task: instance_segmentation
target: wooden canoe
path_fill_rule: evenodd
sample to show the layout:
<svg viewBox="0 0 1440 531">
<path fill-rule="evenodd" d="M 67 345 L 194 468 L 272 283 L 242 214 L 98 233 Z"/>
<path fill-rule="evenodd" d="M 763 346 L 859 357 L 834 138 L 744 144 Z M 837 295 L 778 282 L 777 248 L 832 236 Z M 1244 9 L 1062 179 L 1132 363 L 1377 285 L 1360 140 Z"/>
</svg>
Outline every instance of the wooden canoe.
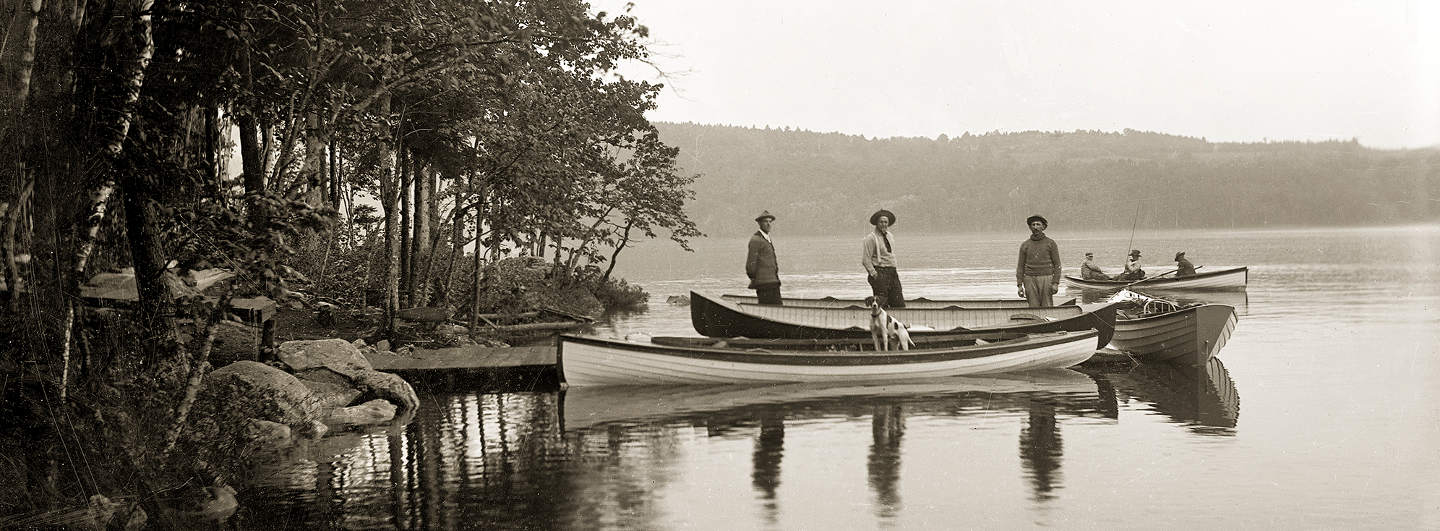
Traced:
<svg viewBox="0 0 1440 531">
<path fill-rule="evenodd" d="M 869 338 L 797 339 L 777 338 L 752 338 L 736 337 L 732 338 L 658 336 L 649 338 L 651 343 L 667 346 L 702 348 L 725 348 L 820 351 L 875 351 L 874 342 Z M 928 334 L 912 338 L 916 348 L 946 348 L 998 342 L 1022 338 L 1026 334 L 999 332 Z"/>
<path fill-rule="evenodd" d="M 699 334 L 712 337 L 780 338 L 805 339 L 869 338 L 869 310 L 865 308 L 810 308 L 794 306 L 774 306 L 731 303 L 718 297 L 691 291 L 691 308 L 692 326 Z M 891 314 L 909 326 L 912 338 L 928 335 L 953 334 L 959 332 L 1002 332 L 1033 333 L 1063 331 L 1075 332 L 1093 329 L 1099 332 L 1097 349 L 1109 343 L 1114 328 L 1115 306 L 1099 305 L 1088 310 L 1077 306 L 1013 309 L 950 308 L 928 310 L 905 308 L 892 309 Z"/>
<path fill-rule="evenodd" d="M 980 308 L 1001 308 L 1016 309 L 1029 307 L 1025 299 L 950 299 L 934 300 L 921 297 L 906 300 L 906 309 Z M 787 297 L 783 298 L 783 305 L 789 306 L 834 308 L 867 307 L 864 299 L 837 298 L 828 296 L 821 298 L 807 298 Z M 720 297 L 724 300 L 738 304 L 758 304 L 758 297 L 751 295 L 725 294 Z M 1076 304 L 1077 300 L 1073 298 L 1058 305 L 1063 306 Z"/>
<path fill-rule="evenodd" d="M 557 361 L 562 380 L 570 386 L 700 384 L 752 384 L 794 382 L 868 382 L 897 381 L 1070 367 L 1088 360 L 1095 353 L 1095 330 L 1080 332 L 1061 332 L 1028 335 L 1000 342 L 945 348 L 877 352 L 842 352 L 725 348 L 690 348 L 565 335 L 558 338 Z"/>
<path fill-rule="evenodd" d="M 1063 278 L 1067 286 L 1085 289 L 1112 290 L 1128 287 L 1136 289 L 1154 290 L 1165 289 L 1192 290 L 1245 290 L 1248 282 L 1248 267 L 1235 268 L 1201 273 L 1192 276 L 1176 277 L 1172 275 L 1153 277 L 1137 281 L 1115 280 L 1087 280 L 1068 275 Z"/>
<path fill-rule="evenodd" d="M 1140 361 L 1160 361 L 1183 365 L 1204 366 L 1227 342 L 1237 323 L 1234 307 L 1218 304 L 1198 304 L 1159 314 L 1130 318 L 1123 315 L 1117 317 L 1114 335 L 1109 344 L 1116 349 L 1126 352 Z"/>
<path fill-rule="evenodd" d="M 924 414 L 926 402 L 932 404 L 936 414 L 954 415 L 958 411 L 1023 411 L 1043 397 L 1045 403 L 1066 414 L 1078 416 L 1093 416 L 1100 400 L 1098 383 L 1084 374 L 1068 369 L 1047 369 L 1002 374 L 929 379 L 909 382 L 846 383 L 796 383 L 753 385 L 583 386 L 570 387 L 560 393 L 562 429 L 569 431 L 614 424 L 653 423 L 709 420 L 716 423 L 763 416 L 767 410 L 782 409 L 787 419 L 811 417 L 828 413 L 851 414 L 858 398 L 870 404 L 877 400 L 903 400 L 917 405 L 906 412 Z"/>
</svg>

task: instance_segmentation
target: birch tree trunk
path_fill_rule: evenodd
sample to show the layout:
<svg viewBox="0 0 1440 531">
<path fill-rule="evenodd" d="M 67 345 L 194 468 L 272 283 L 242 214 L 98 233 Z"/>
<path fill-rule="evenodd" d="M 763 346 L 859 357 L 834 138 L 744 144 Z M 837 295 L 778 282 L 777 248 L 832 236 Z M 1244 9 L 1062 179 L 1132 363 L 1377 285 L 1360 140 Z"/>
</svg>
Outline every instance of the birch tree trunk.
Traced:
<svg viewBox="0 0 1440 531">
<path fill-rule="evenodd" d="M 417 164 L 414 170 L 415 192 L 414 231 L 412 236 L 411 267 L 413 271 L 411 276 L 412 306 L 423 307 L 428 303 L 428 256 L 433 255 L 430 248 L 432 227 L 431 218 L 433 183 L 425 168 Z"/>
<path fill-rule="evenodd" d="M 64 326 L 64 343 L 62 349 L 62 372 L 60 396 L 64 399 L 68 382 L 68 371 L 75 317 L 86 266 L 95 246 L 95 241 L 117 183 L 114 167 L 121 155 L 130 127 L 135 107 L 145 80 L 145 72 L 154 53 L 154 45 L 150 12 L 154 0 L 136 0 L 135 5 L 135 18 L 132 38 L 137 49 L 133 57 L 124 66 L 118 82 L 116 104 L 108 118 L 98 121 L 102 131 L 98 144 L 100 154 L 109 166 L 101 182 L 92 190 L 88 216 L 80 233 L 73 269 L 68 284 L 68 306 Z"/>
</svg>

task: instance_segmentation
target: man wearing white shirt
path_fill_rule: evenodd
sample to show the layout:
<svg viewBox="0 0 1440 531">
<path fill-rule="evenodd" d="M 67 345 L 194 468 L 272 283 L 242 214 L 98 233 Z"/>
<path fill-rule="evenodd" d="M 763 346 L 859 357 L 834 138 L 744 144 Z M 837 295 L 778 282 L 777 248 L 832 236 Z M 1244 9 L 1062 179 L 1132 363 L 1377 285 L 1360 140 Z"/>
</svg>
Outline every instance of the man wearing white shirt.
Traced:
<svg viewBox="0 0 1440 531">
<path fill-rule="evenodd" d="M 875 228 L 862 239 L 862 266 L 867 270 L 867 279 L 871 286 L 874 297 L 884 308 L 904 308 L 905 302 L 902 287 L 897 270 L 898 263 L 894 250 L 894 238 L 889 229 L 895 222 L 895 215 L 887 210 L 882 209 L 871 215 L 870 221 Z"/>
</svg>

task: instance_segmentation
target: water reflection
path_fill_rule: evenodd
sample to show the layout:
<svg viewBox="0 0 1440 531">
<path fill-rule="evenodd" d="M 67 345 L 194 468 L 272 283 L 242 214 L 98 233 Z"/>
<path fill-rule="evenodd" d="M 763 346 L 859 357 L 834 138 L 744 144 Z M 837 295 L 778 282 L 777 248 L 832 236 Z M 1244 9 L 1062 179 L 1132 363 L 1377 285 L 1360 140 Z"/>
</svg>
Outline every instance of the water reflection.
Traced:
<svg viewBox="0 0 1440 531">
<path fill-rule="evenodd" d="M 1096 377 L 1111 381 L 1118 392 L 1130 398 L 1151 404 L 1154 411 L 1169 417 L 1172 421 L 1189 425 L 1195 433 L 1210 435 L 1233 435 L 1238 422 L 1240 402 L 1237 387 L 1220 359 L 1212 358 L 1205 367 L 1186 367 L 1168 364 L 1139 364 L 1126 371 L 1107 373 Z"/>
<path fill-rule="evenodd" d="M 882 520 L 890 520 L 898 513 L 900 506 L 898 487 L 900 477 L 901 443 L 905 428 L 905 420 L 902 406 L 897 404 L 875 406 L 871 424 L 872 440 L 867 459 L 867 474 L 869 487 L 874 490 L 876 516 Z"/>
<path fill-rule="evenodd" d="M 1061 417 L 1114 417 L 1114 392 L 1097 392 L 1106 381 L 1060 369 L 1049 371 L 892 384 L 602 388 L 580 388 L 559 392 L 429 394 L 417 417 L 408 426 L 342 434 L 324 439 L 299 460 L 271 470 L 243 494 L 242 525 L 257 528 L 468 528 L 480 522 L 497 527 L 542 529 L 584 527 L 656 528 L 674 513 L 665 509 L 667 486 L 685 476 L 675 469 L 694 457 L 686 450 L 705 440 L 751 439 L 749 482 L 760 526 L 782 523 L 782 464 L 797 450 L 813 464 L 817 451 L 828 461 L 846 449 L 813 446 L 817 430 L 870 419 L 868 448 L 856 446 L 865 456 L 863 481 L 871 494 L 870 513 L 880 522 L 896 522 L 902 510 L 902 465 L 908 423 L 914 419 L 1012 419 L 1020 425 L 1021 475 L 1030 479 L 1035 499 L 1051 498 L 1061 483 Z M 786 435 L 805 429 L 812 446 L 787 448 Z"/>
</svg>

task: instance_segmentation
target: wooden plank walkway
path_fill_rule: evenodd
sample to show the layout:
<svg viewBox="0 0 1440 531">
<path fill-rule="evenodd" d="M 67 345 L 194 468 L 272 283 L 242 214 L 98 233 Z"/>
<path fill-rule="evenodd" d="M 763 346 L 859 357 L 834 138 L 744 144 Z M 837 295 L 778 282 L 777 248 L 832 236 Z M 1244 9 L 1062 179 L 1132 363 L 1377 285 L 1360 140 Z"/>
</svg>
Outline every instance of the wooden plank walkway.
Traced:
<svg viewBox="0 0 1440 531">
<path fill-rule="evenodd" d="M 554 367 L 557 361 L 555 347 L 550 346 L 494 347 L 470 346 L 428 350 L 416 349 L 411 356 L 400 356 L 388 353 L 366 354 L 367 358 L 376 370 L 385 371 L 438 371 L 476 369 L 505 369 L 525 367 Z"/>
</svg>

